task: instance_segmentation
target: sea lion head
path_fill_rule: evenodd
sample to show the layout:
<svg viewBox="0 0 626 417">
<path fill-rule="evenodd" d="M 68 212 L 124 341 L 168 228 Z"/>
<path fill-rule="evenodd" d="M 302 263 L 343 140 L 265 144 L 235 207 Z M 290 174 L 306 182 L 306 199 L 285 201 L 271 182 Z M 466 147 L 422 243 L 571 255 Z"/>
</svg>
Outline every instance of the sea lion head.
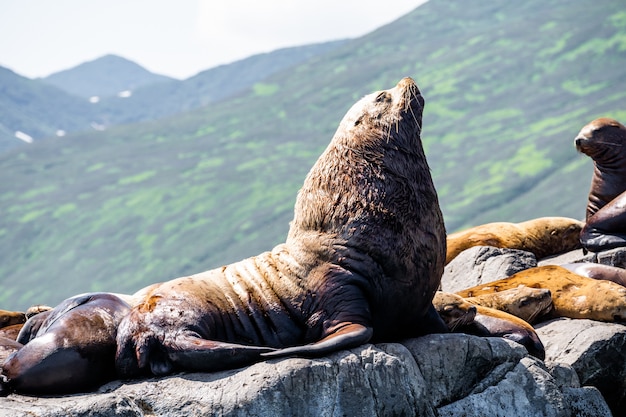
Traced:
<svg viewBox="0 0 626 417">
<path fill-rule="evenodd" d="M 467 325 L 473 322 L 477 311 L 476 305 L 475 306 L 456 294 L 439 291 L 437 291 L 433 299 L 433 304 L 438 313 L 445 323 L 450 331 L 455 331 L 458 327 Z"/>
<path fill-rule="evenodd" d="M 575 138 L 575 146 L 578 151 L 587 155 L 597 162 L 609 163 L 616 157 L 622 158 L 626 153 L 626 127 L 614 119 L 608 118 L 598 118 L 584 126 Z"/>
<path fill-rule="evenodd" d="M 552 310 L 553 306 L 551 292 L 549 289 L 541 288 L 533 288 L 522 285 L 516 288 L 499 292 L 500 302 L 502 303 L 502 310 L 521 318 L 530 323 L 534 322 L 537 318 L 543 316 Z"/>
<path fill-rule="evenodd" d="M 614 119 L 606 118 L 599 118 L 585 125 L 575 139 L 575 146 L 578 151 L 592 158 L 594 165 L 594 169 L 586 212 L 587 221 L 600 209 L 606 205 L 626 190 L 626 127 Z"/>
</svg>

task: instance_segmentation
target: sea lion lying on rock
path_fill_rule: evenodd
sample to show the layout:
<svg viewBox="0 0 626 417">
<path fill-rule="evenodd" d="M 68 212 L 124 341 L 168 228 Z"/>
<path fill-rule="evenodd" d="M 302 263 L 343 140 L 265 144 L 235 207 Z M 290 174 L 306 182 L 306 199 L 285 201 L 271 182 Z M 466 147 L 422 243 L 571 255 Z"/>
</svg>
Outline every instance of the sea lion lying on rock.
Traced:
<svg viewBox="0 0 626 417">
<path fill-rule="evenodd" d="M 524 270 L 506 278 L 472 287 L 456 293 L 463 297 L 471 297 L 503 291 L 523 285 L 528 287 L 549 289 L 552 295 L 553 309 L 551 313 L 545 317 L 558 317 L 583 318 L 600 321 L 626 323 L 626 288 L 613 282 L 593 279 L 576 274 L 560 266 L 552 265 L 547 265 Z"/>
<path fill-rule="evenodd" d="M 67 299 L 51 310 L 43 312 L 32 317 L 26 322 L 17 339 L 17 343 L 23 345 L 3 362 L 1 375 L 5 381 L 0 384 L 0 393 L 5 395 L 14 390 L 24 393 L 35 394 L 54 394 L 86 391 L 115 378 L 115 366 L 114 362 L 116 346 L 115 338 L 119 321 L 128 313 L 130 306 L 116 296 L 108 293 L 87 293 Z"/>
<path fill-rule="evenodd" d="M 26 316 L 24 312 L 3 310 L 0 310 L 0 328 L 2 328 L 13 325 L 19 324 L 23 324 L 26 320 Z"/>
<path fill-rule="evenodd" d="M 529 323 L 533 323 L 539 318 L 549 313 L 552 309 L 552 298 L 550 290 L 542 288 L 533 288 L 525 286 L 518 286 L 518 287 L 494 293 L 484 294 L 472 297 L 464 298 L 471 304 L 500 310 L 513 315 Z"/>
<path fill-rule="evenodd" d="M 470 324 L 473 321 L 477 311 L 476 306 L 470 303 L 463 298 L 455 294 L 441 291 L 437 291 L 433 299 L 433 304 L 438 313 L 445 323 L 450 331 L 455 331 L 458 327 Z"/>
<path fill-rule="evenodd" d="M 446 264 L 453 260 L 460 252 L 475 246 L 489 246 L 503 248 L 524 250 L 533 253 L 539 259 L 580 248 L 579 236 L 584 223 L 574 219 L 563 217 L 543 217 L 519 223 L 499 222 L 489 223 L 471 228 L 448 235 L 447 242 Z"/>
<path fill-rule="evenodd" d="M 587 251 L 598 252 L 626 245 L 626 127 L 614 119 L 606 118 L 599 118 L 589 123 L 583 127 L 575 139 L 576 149 L 592 158 L 594 165 L 594 169 L 586 212 L 586 224 L 580 235 L 581 244 Z"/>
<path fill-rule="evenodd" d="M 545 349 L 537 334 L 530 324 L 508 313 L 499 310 L 472 304 L 466 299 L 456 294 L 438 291 L 433 300 L 433 304 L 440 315 L 451 331 L 487 337 L 502 337 L 516 342 L 526 347 L 530 354 L 543 360 L 545 356 Z"/>
<path fill-rule="evenodd" d="M 117 370 L 122 377 L 130 377 L 150 373 L 161 376 L 178 370 L 207 371 L 237 367 L 265 358 L 293 355 L 317 356 L 369 342 L 392 341 L 434 332 L 448 332 L 431 302 L 443 272 L 446 240 L 443 219 L 420 138 L 423 99 L 413 79 L 404 78 L 395 88 L 365 96 L 348 111 L 328 147 L 310 171 L 298 195 L 286 242 L 265 253 L 227 266 L 153 286 L 142 301 L 123 319 L 118 331 Z"/>
</svg>

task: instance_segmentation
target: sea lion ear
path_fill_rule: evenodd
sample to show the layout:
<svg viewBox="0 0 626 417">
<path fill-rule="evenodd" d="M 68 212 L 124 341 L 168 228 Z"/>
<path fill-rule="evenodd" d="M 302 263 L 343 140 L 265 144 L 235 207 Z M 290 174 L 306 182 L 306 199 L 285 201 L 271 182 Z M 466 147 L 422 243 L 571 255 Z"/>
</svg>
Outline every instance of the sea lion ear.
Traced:
<svg viewBox="0 0 626 417">
<path fill-rule="evenodd" d="M 361 124 L 363 117 L 364 116 L 360 116 L 356 121 L 355 119 L 354 126 L 359 126 L 357 125 Z"/>
</svg>

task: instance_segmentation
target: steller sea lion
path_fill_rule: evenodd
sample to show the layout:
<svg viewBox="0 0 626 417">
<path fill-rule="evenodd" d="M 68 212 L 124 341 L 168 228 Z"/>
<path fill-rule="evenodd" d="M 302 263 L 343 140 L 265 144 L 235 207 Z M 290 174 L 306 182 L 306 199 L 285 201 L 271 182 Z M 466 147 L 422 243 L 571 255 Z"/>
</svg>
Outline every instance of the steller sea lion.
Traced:
<svg viewBox="0 0 626 417">
<path fill-rule="evenodd" d="M 35 394 L 61 394 L 86 391 L 116 377 L 115 370 L 116 331 L 120 321 L 128 312 L 130 308 L 124 301 L 112 294 L 104 293 L 88 293 L 69 298 L 51 310 L 35 315 L 25 323 L 16 341 L 24 346 L 6 359 L 2 367 L 1 375 L 4 379 L 0 392 L 6 394 L 14 390 L 22 393 Z"/>
<path fill-rule="evenodd" d="M 524 250 L 533 253 L 539 259 L 580 248 L 579 235 L 584 223 L 574 219 L 563 217 L 543 217 L 519 223 L 499 222 L 489 223 L 471 228 L 448 235 L 447 242 L 446 264 L 453 260 L 460 252 L 475 246 L 489 246 L 504 248 Z"/>
<path fill-rule="evenodd" d="M 560 266 L 565 268 L 579 275 L 594 279 L 611 281 L 620 285 L 626 288 L 626 269 L 621 268 L 614 266 L 588 262 L 561 264 Z"/>
<path fill-rule="evenodd" d="M 458 329 L 460 332 L 487 337 L 501 337 L 513 341 L 522 345 L 526 348 L 529 354 L 542 360 L 545 360 L 545 349 L 539 337 L 532 326 L 525 321 L 517 317 L 503 311 L 481 306 L 477 306 L 477 312 L 473 322 Z"/>
<path fill-rule="evenodd" d="M 476 314 L 476 307 L 463 298 L 452 293 L 437 291 L 433 299 L 433 304 L 438 313 L 445 323 L 450 331 L 454 331 L 460 326 L 466 325 L 472 322 Z"/>
<path fill-rule="evenodd" d="M 512 315 L 502 311 L 470 303 L 464 298 L 456 294 L 438 291 L 433 300 L 433 304 L 451 331 L 487 337 L 502 337 L 516 342 L 526 347 L 530 354 L 543 360 L 545 356 L 545 349 L 534 329 L 526 322 Z"/>
<path fill-rule="evenodd" d="M 116 366 L 120 376 L 126 377 L 149 373 L 163 376 L 176 370 L 205 371 L 237 367 L 266 358 L 291 355 L 318 356 L 370 342 L 397 340 L 427 333 L 449 331 L 431 303 L 440 282 L 445 259 L 445 230 L 438 200 L 420 138 L 424 99 L 413 79 L 403 78 L 395 88 L 370 94 L 353 105 L 341 122 L 331 142 L 310 171 L 298 195 L 286 242 L 260 255 L 216 269 L 162 283 L 151 288 L 145 297 L 122 321 L 118 329 Z"/>
<path fill-rule="evenodd" d="M 546 265 L 525 270 L 505 278 L 466 289 L 456 293 L 464 297 L 470 297 L 507 290 L 522 285 L 534 288 L 542 288 L 549 289 L 552 295 L 553 305 L 553 311 L 547 316 L 554 317 L 583 318 L 601 321 L 622 323 L 626 321 L 626 288 L 609 281 L 597 280 L 581 276 L 557 265 Z"/>
<path fill-rule="evenodd" d="M 23 312 L 0 310 L 0 328 L 17 324 L 23 324 L 26 320 L 26 316 Z"/>
<path fill-rule="evenodd" d="M 465 298 L 465 300 L 475 305 L 496 309 L 513 315 L 529 323 L 533 323 L 539 318 L 552 311 L 552 298 L 550 290 L 542 288 L 533 288 L 525 286 L 519 286 L 517 287 L 495 293 L 485 294 Z"/>
<path fill-rule="evenodd" d="M 587 251 L 598 252 L 626 245 L 626 127 L 614 119 L 606 118 L 600 118 L 594 120 L 583 127 L 575 139 L 575 146 L 578 151 L 587 155 L 593 160 L 594 168 L 586 211 L 586 224 L 580 235 L 582 245 Z"/>
</svg>

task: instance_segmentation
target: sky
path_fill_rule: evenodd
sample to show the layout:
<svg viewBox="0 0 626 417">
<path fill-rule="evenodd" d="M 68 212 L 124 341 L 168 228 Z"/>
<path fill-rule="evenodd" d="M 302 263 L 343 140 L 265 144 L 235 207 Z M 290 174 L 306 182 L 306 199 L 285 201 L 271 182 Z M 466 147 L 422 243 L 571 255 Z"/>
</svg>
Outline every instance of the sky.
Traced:
<svg viewBox="0 0 626 417">
<path fill-rule="evenodd" d="M 137 63 L 150 71 L 180 79 L 187 78 L 209 68 L 280 48 L 361 36 L 398 18 L 425 2 L 421 0 L 320 0 L 313 1 L 293 0 L 9 0 L 0 0 L 0 65 L 29 78 L 43 77 L 108 54 L 118 55 Z"/>
</svg>

